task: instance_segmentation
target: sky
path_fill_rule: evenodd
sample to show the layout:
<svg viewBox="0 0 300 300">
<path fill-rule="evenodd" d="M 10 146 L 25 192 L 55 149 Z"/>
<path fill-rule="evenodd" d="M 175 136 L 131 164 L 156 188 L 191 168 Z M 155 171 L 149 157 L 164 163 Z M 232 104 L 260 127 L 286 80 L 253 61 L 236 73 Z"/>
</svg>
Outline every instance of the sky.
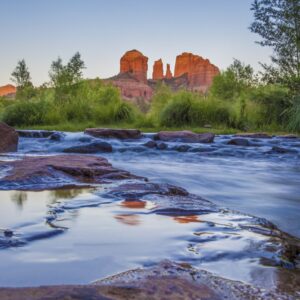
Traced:
<svg viewBox="0 0 300 300">
<path fill-rule="evenodd" d="M 176 56 L 183 52 L 191 52 L 207 58 L 221 69 L 226 69 L 235 58 L 253 66 L 257 71 L 260 62 L 268 62 L 271 50 L 260 46 L 254 42 L 260 38 L 249 31 L 248 27 L 253 20 L 253 15 L 250 9 L 252 0 L 95 0 L 0 0 L 0 86 L 11 82 L 10 76 L 18 61 L 24 58 L 29 68 L 34 85 L 39 85 L 50 80 L 48 74 L 51 62 L 59 56 L 66 62 L 75 52 L 79 51 L 86 65 L 84 76 L 88 78 L 106 78 L 118 74 L 120 57 L 128 50 L 137 49 L 149 58 L 148 76 L 151 77 L 153 61 L 162 58 L 164 63 L 170 63 L 173 71 L 175 63 Z"/>
</svg>

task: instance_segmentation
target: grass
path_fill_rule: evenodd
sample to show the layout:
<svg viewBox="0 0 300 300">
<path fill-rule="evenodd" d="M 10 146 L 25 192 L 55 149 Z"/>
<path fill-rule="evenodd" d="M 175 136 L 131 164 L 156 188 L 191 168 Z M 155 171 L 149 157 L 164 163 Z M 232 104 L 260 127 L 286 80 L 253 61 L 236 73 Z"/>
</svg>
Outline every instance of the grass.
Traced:
<svg viewBox="0 0 300 300">
<path fill-rule="evenodd" d="M 98 124 L 91 122 L 83 122 L 81 123 L 63 123 L 55 125 L 24 126 L 18 127 L 16 129 L 25 130 L 44 130 L 57 131 L 76 132 L 83 131 L 87 128 L 110 128 L 133 129 L 138 129 L 145 133 L 149 133 L 163 131 L 189 130 L 198 133 L 205 133 L 210 132 L 219 135 L 223 135 L 236 134 L 242 131 L 234 128 L 229 128 L 217 127 L 209 128 L 188 126 L 176 127 L 167 127 L 163 126 L 151 127 L 140 127 L 133 124 L 120 123 L 118 124 Z M 265 132 L 271 135 L 281 135 L 290 134 L 290 132 L 279 130 L 275 130 L 271 128 L 263 128 L 251 131 L 252 132 Z"/>
</svg>

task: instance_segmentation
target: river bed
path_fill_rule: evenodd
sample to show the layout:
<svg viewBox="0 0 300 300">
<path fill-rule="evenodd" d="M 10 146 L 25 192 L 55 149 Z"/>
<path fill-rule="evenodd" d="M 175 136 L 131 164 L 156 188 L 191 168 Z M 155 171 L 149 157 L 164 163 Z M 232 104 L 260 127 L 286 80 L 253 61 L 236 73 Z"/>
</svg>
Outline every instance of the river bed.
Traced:
<svg viewBox="0 0 300 300">
<path fill-rule="evenodd" d="M 152 265 L 164 259 L 187 262 L 198 268 L 204 269 L 223 277 L 265 287 L 276 285 L 278 280 L 287 280 L 286 272 L 263 261 L 262 257 L 268 259 L 270 254 L 263 250 L 251 249 L 251 245 L 268 241 L 265 236 L 245 230 L 237 222 L 246 222 L 253 215 L 267 219 L 289 234 L 300 237 L 300 139 L 275 138 L 271 139 L 253 139 L 251 147 L 227 145 L 232 136 L 217 136 L 213 144 L 186 144 L 187 149 L 178 149 L 178 143 L 167 143 L 167 149 L 161 150 L 147 148 L 143 145 L 153 137 L 147 133 L 142 139 L 126 141 L 111 139 L 107 140 L 113 147 L 112 153 L 101 153 L 93 154 L 107 158 L 114 166 L 148 178 L 150 182 L 167 183 L 182 187 L 189 192 L 208 200 L 229 211 L 222 213 L 213 211 L 199 214 L 163 214 L 153 213 L 158 201 L 150 197 L 136 201 L 117 198 L 107 198 L 104 193 L 111 185 L 96 185 L 91 188 L 28 192 L 24 191 L 4 190 L 0 191 L 0 228 L 17 231 L 22 238 L 14 245 L 0 249 L 0 268 L 7 270 L 0 275 L 0 286 L 31 286 L 61 284 L 84 284 L 119 272 L 138 267 Z M 20 138 L 19 153 L 2 156 L 0 160 L 11 160 L 20 159 L 24 156 L 54 155 L 61 154 L 66 148 L 89 143 L 95 139 L 80 133 L 63 133 L 61 140 L 52 140 L 48 138 Z M 48 217 L 52 215 L 54 210 L 60 213 L 55 222 L 55 228 L 49 226 Z M 274 146 L 289 150 L 283 153 L 274 150 Z M 2 170 L 2 176 L 8 170 Z M 236 266 L 233 270 L 232 263 Z"/>
</svg>

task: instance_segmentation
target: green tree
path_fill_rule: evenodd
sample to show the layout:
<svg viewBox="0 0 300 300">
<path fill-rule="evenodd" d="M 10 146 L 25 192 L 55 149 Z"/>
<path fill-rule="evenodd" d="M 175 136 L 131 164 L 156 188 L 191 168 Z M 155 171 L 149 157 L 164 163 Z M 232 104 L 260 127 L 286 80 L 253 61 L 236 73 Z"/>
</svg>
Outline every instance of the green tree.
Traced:
<svg viewBox="0 0 300 300">
<path fill-rule="evenodd" d="M 11 80 L 16 84 L 17 88 L 17 98 L 19 99 L 23 99 L 27 100 L 33 97 L 35 93 L 34 94 L 34 89 L 31 80 L 30 72 L 29 72 L 28 68 L 24 59 L 23 59 L 19 61 L 18 62 L 16 67 L 14 70 L 11 75 Z"/>
<path fill-rule="evenodd" d="M 56 100 L 63 102 L 70 99 L 70 96 L 76 94 L 76 88 L 82 80 L 82 72 L 85 67 L 84 61 L 82 60 L 79 52 L 77 52 L 69 61 L 66 65 L 64 65 L 61 58 L 59 58 L 55 61 L 52 62 L 51 67 L 49 74 L 50 79 L 52 84 L 55 89 L 55 96 Z"/>
<path fill-rule="evenodd" d="M 246 65 L 235 58 L 234 61 L 224 72 L 214 78 L 212 87 L 210 91 L 213 96 L 219 99 L 224 100 L 234 100 L 240 96 L 244 92 L 252 86 L 256 84 L 257 80 L 256 75 L 255 77 L 253 69 L 250 65 Z"/>
<path fill-rule="evenodd" d="M 294 92 L 298 93 L 300 90 L 300 4 L 299 0 L 255 0 L 252 5 L 251 9 L 254 13 L 255 21 L 251 24 L 250 29 L 253 32 L 261 36 L 262 39 L 257 42 L 263 46 L 267 46 L 273 49 L 272 61 L 275 67 L 263 65 L 267 73 L 267 79 L 273 81 L 281 81 L 290 87 Z M 278 75 L 277 79 L 274 76 Z"/>
</svg>

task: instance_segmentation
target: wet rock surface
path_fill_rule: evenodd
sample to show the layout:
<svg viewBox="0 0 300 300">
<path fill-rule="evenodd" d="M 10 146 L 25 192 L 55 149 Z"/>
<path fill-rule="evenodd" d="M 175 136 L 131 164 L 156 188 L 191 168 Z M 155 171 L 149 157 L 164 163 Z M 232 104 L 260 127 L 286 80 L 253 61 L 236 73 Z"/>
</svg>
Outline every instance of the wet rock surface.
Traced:
<svg viewBox="0 0 300 300">
<path fill-rule="evenodd" d="M 64 149 L 63 152 L 68 153 L 79 153 L 84 154 L 95 153 L 108 152 L 112 152 L 113 148 L 112 148 L 111 144 L 110 144 L 106 142 L 93 142 L 95 143 L 87 144 L 88 145 L 75 146 L 68 148 Z"/>
<path fill-rule="evenodd" d="M 58 156 L 26 157 L 20 160 L 0 162 L 0 168 L 9 168 L 8 172 L 4 177 L 0 178 L 0 190 L 7 190 L 11 189 L 20 190 L 30 190 L 55 189 L 65 187 L 79 186 L 83 184 L 90 185 L 88 184 L 100 183 L 110 179 L 127 179 L 136 177 L 128 172 L 116 169 L 105 159 L 100 157 L 69 155 L 56 155 Z"/>
<path fill-rule="evenodd" d="M 86 135 L 87 134 L 96 137 L 108 138 L 127 139 L 137 139 L 141 137 L 141 133 L 139 130 L 131 129 L 119 129 L 99 128 L 89 128 L 85 130 Z"/>
<path fill-rule="evenodd" d="M 18 147 L 18 140 L 19 138 L 17 132 L 11 127 L 4 123 L 0 122 L 0 153 L 7 152 L 13 152 L 17 151 Z"/>
<path fill-rule="evenodd" d="M 215 135 L 211 133 L 197 134 L 190 131 L 162 131 L 158 133 L 153 137 L 157 140 L 166 141 L 176 142 L 195 143 L 212 143 L 214 140 Z"/>
<path fill-rule="evenodd" d="M 78 286 L 53 286 L 34 288 L 30 288 L 10 289 L 0 288 L 0 297 L 4 300 L 23 300 L 27 299 L 36 300 L 84 299 L 98 300 L 109 299 L 143 299 L 147 300 L 174 299 L 182 300 L 183 299 L 201 299 L 205 300 L 238 299 L 244 300 L 253 299 L 264 299 L 273 300 L 277 299 L 288 300 L 296 299 L 297 295 L 290 295 L 276 291 L 268 291 L 248 285 L 243 283 L 222 278 L 205 271 L 196 269 L 188 264 L 183 264 L 173 263 L 169 261 L 164 261 L 153 267 L 142 269 L 134 269 L 101 280 L 95 281 L 92 285 Z"/>
<path fill-rule="evenodd" d="M 250 146 L 250 143 L 248 139 L 242 138 L 233 138 L 235 139 L 231 139 L 228 143 L 228 145 L 244 146 Z"/>
<path fill-rule="evenodd" d="M 268 139 L 273 137 L 266 133 L 242 133 L 234 135 L 237 137 L 251 138 L 264 139 Z"/>
</svg>

